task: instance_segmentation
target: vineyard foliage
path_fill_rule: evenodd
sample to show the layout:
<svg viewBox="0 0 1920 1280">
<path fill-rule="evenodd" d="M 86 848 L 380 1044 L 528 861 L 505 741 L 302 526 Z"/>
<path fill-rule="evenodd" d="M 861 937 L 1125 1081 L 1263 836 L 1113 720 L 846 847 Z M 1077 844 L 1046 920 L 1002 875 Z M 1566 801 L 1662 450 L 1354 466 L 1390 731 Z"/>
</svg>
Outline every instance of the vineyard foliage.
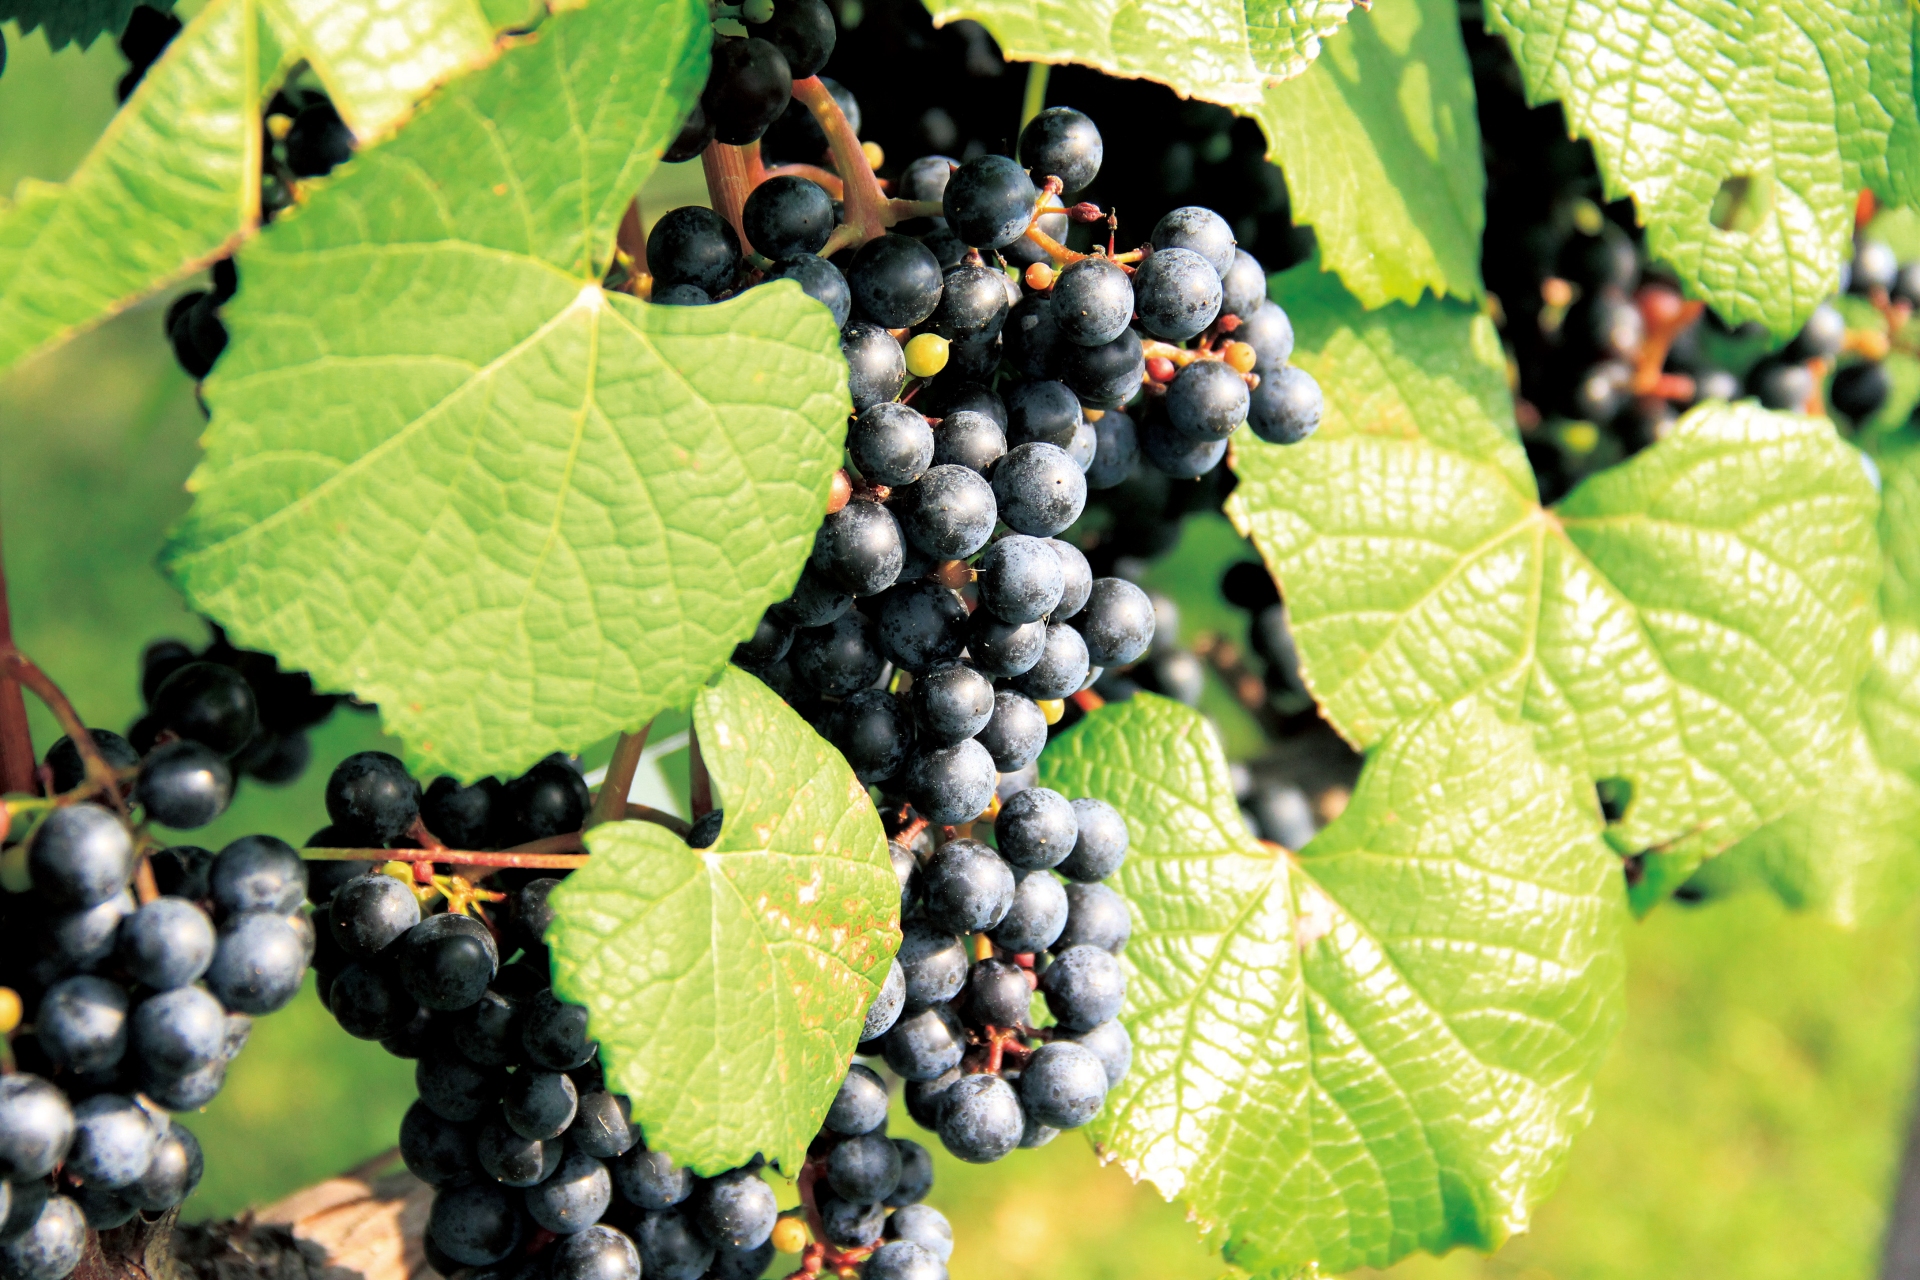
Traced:
<svg viewBox="0 0 1920 1280">
<path fill-rule="evenodd" d="M 1261 1276 L 1386 1265 L 1414 1250 L 1493 1246 L 1525 1225 L 1587 1117 L 1589 1080 L 1621 1016 L 1621 928 L 1697 872 L 1851 920 L 1886 908 L 1920 879 L 1920 452 L 1891 431 L 1862 435 L 1875 464 L 1820 418 L 1720 403 L 1693 410 L 1667 438 L 1546 505 L 1526 457 L 1479 270 L 1485 185 L 1468 54 L 1448 0 L 1143 0 L 927 0 L 938 20 L 978 20 L 1010 57 L 1154 79 L 1258 120 L 1320 256 L 1270 283 L 1327 398 L 1319 434 L 1290 448 L 1236 437 L 1231 514 L 1283 591 L 1309 692 L 1367 763 L 1345 813 L 1298 852 L 1247 835 L 1214 731 L 1192 710 L 1147 695 L 1097 711 L 1047 749 L 1042 783 L 1115 800 L 1135 834 L 1119 881 L 1137 925 L 1126 956 L 1137 1063 L 1095 1127 L 1103 1150 L 1189 1208 L 1229 1261 Z M 191 602 L 241 643 L 375 703 L 417 773 L 506 774 L 690 706 L 726 825 L 705 851 L 642 822 L 599 828 L 590 865 L 557 893 L 556 990 L 583 1005 L 648 1143 L 705 1173 L 767 1158 L 798 1169 L 900 939 L 884 834 L 846 762 L 729 655 L 801 575 L 846 441 L 846 367 L 828 310 L 785 283 L 706 307 L 659 307 L 605 286 L 621 216 L 692 108 L 708 72 L 709 12 L 703 0 L 588 0 L 533 17 L 478 0 L 211 0 L 187 24 L 68 183 L 27 183 L 0 212 L 0 370 L 239 248 L 229 347 L 205 385 L 206 453 L 163 565 Z M 1913 9 L 1894 0 L 1737 6 L 1626 0 L 1489 0 L 1535 100 L 1558 100 L 1689 295 L 1785 340 L 1833 289 L 1862 187 L 1896 203 L 1920 201 Z M 296 67 L 319 77 L 363 149 L 262 232 L 259 106 Z M 62 44 L 111 31 L 120 7 L 6 3 L 0 12 Z"/>
</svg>

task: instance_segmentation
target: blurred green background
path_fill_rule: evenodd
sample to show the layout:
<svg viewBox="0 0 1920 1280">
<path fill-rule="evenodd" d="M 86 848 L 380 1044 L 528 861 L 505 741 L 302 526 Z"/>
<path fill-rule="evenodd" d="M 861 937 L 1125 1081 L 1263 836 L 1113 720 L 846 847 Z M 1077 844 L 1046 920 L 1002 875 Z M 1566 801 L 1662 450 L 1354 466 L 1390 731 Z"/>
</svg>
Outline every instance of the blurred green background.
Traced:
<svg viewBox="0 0 1920 1280">
<path fill-rule="evenodd" d="M 1593 1128 L 1579 1141 L 1562 1187 L 1540 1210 L 1532 1230 L 1490 1259 L 1468 1254 L 1402 1263 L 1394 1276 L 1563 1280 L 1715 1274 L 1753 1280 L 1861 1280 L 1873 1274 L 1909 1105 L 1920 1019 L 1920 911 L 1849 933 L 1749 897 L 1703 909 L 1668 908 L 1632 930 L 1629 1019 L 1598 1084 Z M 0 379 L 0 513 L 18 637 L 96 723 L 123 728 L 138 711 L 136 660 L 142 645 L 160 635 L 204 635 L 151 565 L 165 529 L 183 510 L 202 417 L 160 334 L 162 299 Z M 411 1092 L 410 1067 L 340 1033 L 310 995 L 260 1023 L 221 1096 L 203 1113 L 186 1118 L 207 1145 L 208 1174 L 190 1212 L 222 1215 L 270 1200 L 389 1148 Z M 1095 1161 L 1086 1144 L 1070 1137 L 985 1170 L 943 1159 L 934 1199 L 956 1222 L 955 1280 L 1105 1280 L 1109 1277 L 1208 1278 L 1222 1273 L 1178 1208 Z M 8 27 L 11 62 L 0 82 L 0 192 L 27 176 L 63 178 L 110 116 L 121 59 L 109 40 L 56 55 Z M 334 760 L 380 741 L 372 716 L 340 713 L 316 736 L 316 761 L 302 782 L 280 791 L 253 785 L 202 842 L 215 846 L 243 830 L 268 830 L 298 842 L 324 822 L 319 789 Z M 648 203 L 655 209 L 694 198 L 686 165 L 664 180 L 682 191 Z M 37 741 L 51 741 L 50 721 L 35 718 Z"/>
</svg>

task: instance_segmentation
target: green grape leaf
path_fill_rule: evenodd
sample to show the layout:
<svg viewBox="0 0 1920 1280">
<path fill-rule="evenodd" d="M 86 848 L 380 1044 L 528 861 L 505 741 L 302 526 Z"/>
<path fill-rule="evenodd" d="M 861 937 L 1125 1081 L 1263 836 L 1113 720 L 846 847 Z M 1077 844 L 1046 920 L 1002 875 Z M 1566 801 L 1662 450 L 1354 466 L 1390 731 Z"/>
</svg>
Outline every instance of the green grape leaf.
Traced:
<svg viewBox="0 0 1920 1280">
<path fill-rule="evenodd" d="M 1286 595 L 1302 671 L 1332 724 L 1357 745 L 1371 745 L 1407 718 L 1474 692 L 1533 729 L 1542 754 L 1586 780 L 1624 779 L 1632 797 L 1608 836 L 1619 850 L 1710 856 L 1801 802 L 1845 746 L 1847 712 L 1868 658 L 1878 566 L 1873 527 L 1877 499 L 1860 459 L 1825 420 L 1765 412 L 1751 404 L 1702 406 L 1682 418 L 1669 438 L 1584 483 L 1551 509 L 1541 507 L 1491 353 L 1478 351 L 1472 310 L 1440 300 L 1370 312 L 1308 272 L 1297 298 L 1282 289 L 1298 333 L 1295 361 L 1318 378 L 1328 397 L 1322 429 L 1307 442 L 1287 449 L 1236 436 L 1230 517 L 1255 541 Z"/>
<path fill-rule="evenodd" d="M 1878 532 L 1884 570 L 1879 597 L 1883 623 L 1874 637 L 1874 656 L 1860 693 L 1860 716 L 1877 760 L 1920 783 L 1920 437 L 1905 431 L 1884 441 L 1875 461 L 1882 481 Z"/>
<path fill-rule="evenodd" d="M 125 29 L 134 8 L 141 3 L 163 11 L 172 10 L 174 0 L 0 0 L 0 21 L 14 21 L 22 34 L 27 34 L 38 28 L 42 29 L 49 47 L 56 52 L 76 42 L 85 50 L 102 34 L 118 37 Z"/>
<path fill-rule="evenodd" d="M 1153 79 L 1183 95 L 1246 109 L 1258 105 L 1264 86 L 1299 75 L 1318 54 L 1321 40 L 1338 29 L 1353 7 L 1353 0 L 1094 0 L 1065 4 L 1052 0 L 924 0 L 937 25 L 968 18 L 985 25 L 1009 60 L 1048 63 L 1082 63 L 1114 76 Z"/>
<path fill-rule="evenodd" d="M 1754 319 L 1782 338 L 1797 330 L 1821 299 L 1833 292 L 1852 226 L 1855 193 L 1865 186 L 1898 204 L 1912 201 L 1920 175 L 1920 119 L 1914 103 L 1913 10 L 1906 0 L 1861 0 L 1837 5 L 1811 0 L 1742 5 L 1698 0 L 1490 0 L 1488 25 L 1509 39 L 1531 101 L 1561 100 L 1573 133 L 1591 140 L 1608 196 L 1633 195 L 1651 254 L 1674 267 L 1690 295 L 1704 299 L 1732 324 Z"/>
<path fill-rule="evenodd" d="M 686 702 L 799 576 L 841 455 L 849 402 L 838 334 L 827 310 L 784 281 L 709 307 L 655 307 L 600 287 L 617 222 L 706 76 L 709 33 L 704 4 L 601 4 L 552 16 L 529 42 L 435 98 L 394 142 L 374 150 L 241 255 L 242 291 L 226 312 L 233 342 L 204 390 L 213 414 L 189 512 L 163 557 L 196 608 L 220 620 L 237 639 L 377 703 L 416 768 L 473 776 L 518 768 L 550 750 L 575 750 Z"/>
<path fill-rule="evenodd" d="M 422 94 L 457 72 L 493 55 L 493 34 L 476 0 L 421 0 L 399 5 L 370 0 L 211 0 L 173 40 L 67 183 L 23 181 L 11 205 L 0 197 L 0 370 L 208 265 L 258 225 L 262 166 L 260 113 L 276 84 L 302 59 L 309 64 L 356 135 L 366 143 L 394 127 Z M 53 6 L 77 19 L 111 7 L 90 2 L 79 7 Z M 61 26 L 77 39 L 83 27 Z"/>
<path fill-rule="evenodd" d="M 1621 1017 L 1623 904 L 1621 867 L 1598 835 L 1599 821 L 1561 771 L 1538 758 L 1527 732 L 1473 698 L 1407 719 L 1367 760 L 1347 809 L 1296 856 L 1248 836 L 1216 737 L 1199 713 L 1147 694 L 1098 710 L 1047 748 L 1039 781 L 1070 796 L 1098 795 L 1127 817 L 1133 844 L 1116 880 L 1137 921 L 1125 954 L 1133 1067 L 1093 1125 L 1099 1148 L 1169 1197 L 1182 1198 L 1230 1263 L 1258 1275 L 1331 1274 L 1464 1244 L 1488 1249 L 1527 1225 L 1529 1207 L 1552 1186 L 1571 1140 L 1588 1119 L 1590 1079 Z"/>
<path fill-rule="evenodd" d="M 794 1175 L 835 1094 L 899 942 L 899 892 L 878 813 L 841 756 L 756 678 L 731 667 L 694 701 L 694 726 L 724 819 L 717 844 L 697 851 L 663 827 L 637 822 L 609 823 L 588 833 L 589 862 L 551 895 L 557 918 L 546 937 L 553 951 L 555 992 L 590 1011 L 590 1033 L 600 1041 L 612 1085 L 629 1097 L 648 1146 L 707 1176 L 741 1165 L 759 1152 Z"/>
<path fill-rule="evenodd" d="M 1472 77 L 1452 0 L 1413 0 L 1353 14 L 1343 31 L 1324 42 L 1320 56 L 1304 74 L 1265 91 L 1261 104 L 1251 112 L 1269 138 L 1270 157 L 1284 169 L 1295 221 L 1313 225 L 1324 267 L 1339 274 L 1346 288 L 1372 309 L 1390 301 L 1417 302 L 1424 290 L 1471 300 L 1480 296 L 1479 258 L 1484 219 L 1484 175 Z"/>
</svg>

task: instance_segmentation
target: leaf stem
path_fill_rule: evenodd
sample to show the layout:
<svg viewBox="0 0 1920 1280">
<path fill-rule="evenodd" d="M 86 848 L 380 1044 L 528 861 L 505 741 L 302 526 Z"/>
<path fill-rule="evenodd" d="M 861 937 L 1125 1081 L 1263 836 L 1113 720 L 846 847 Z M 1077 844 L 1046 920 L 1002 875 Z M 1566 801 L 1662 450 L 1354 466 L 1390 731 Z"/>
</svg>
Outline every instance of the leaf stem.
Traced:
<svg viewBox="0 0 1920 1280">
<path fill-rule="evenodd" d="M 827 138 L 833 163 L 843 181 L 844 224 L 836 229 L 819 256 L 830 257 L 841 248 L 863 244 L 884 234 L 895 220 L 860 141 L 829 90 L 816 76 L 794 81 L 792 93 L 811 112 Z"/>
<path fill-rule="evenodd" d="M 622 732 L 619 736 L 602 782 L 584 825 L 589 828 L 625 815 L 628 797 L 651 727 L 651 722 L 635 733 Z"/>
<path fill-rule="evenodd" d="M 690 758 L 690 809 L 694 822 L 704 817 L 714 808 L 711 780 L 702 755 L 697 733 L 689 730 Z"/>
<path fill-rule="evenodd" d="M 22 793 L 34 790 L 36 760 L 20 682 L 8 671 L 0 668 L 0 791 Z M 0 647 L 12 650 L 13 643 L 3 554 L 0 554 Z"/>
<path fill-rule="evenodd" d="M 1022 131 L 1044 109 L 1051 65 L 1043 62 L 1029 63 L 1020 119 Z"/>
</svg>

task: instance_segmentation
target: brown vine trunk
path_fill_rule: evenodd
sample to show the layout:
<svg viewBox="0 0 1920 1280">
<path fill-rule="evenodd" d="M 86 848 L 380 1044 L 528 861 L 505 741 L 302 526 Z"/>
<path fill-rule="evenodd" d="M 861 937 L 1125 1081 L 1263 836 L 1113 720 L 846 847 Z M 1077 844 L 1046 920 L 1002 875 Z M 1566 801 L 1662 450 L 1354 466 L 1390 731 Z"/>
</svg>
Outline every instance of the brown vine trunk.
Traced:
<svg viewBox="0 0 1920 1280">
<path fill-rule="evenodd" d="M 179 1225 L 176 1210 L 150 1222 L 136 1221 L 115 1230 L 89 1234 L 88 1249 L 73 1280 L 433 1280 L 421 1246 L 433 1194 L 430 1187 L 403 1171 L 376 1179 L 357 1171 L 308 1187 L 268 1207 L 229 1220 Z"/>
</svg>

